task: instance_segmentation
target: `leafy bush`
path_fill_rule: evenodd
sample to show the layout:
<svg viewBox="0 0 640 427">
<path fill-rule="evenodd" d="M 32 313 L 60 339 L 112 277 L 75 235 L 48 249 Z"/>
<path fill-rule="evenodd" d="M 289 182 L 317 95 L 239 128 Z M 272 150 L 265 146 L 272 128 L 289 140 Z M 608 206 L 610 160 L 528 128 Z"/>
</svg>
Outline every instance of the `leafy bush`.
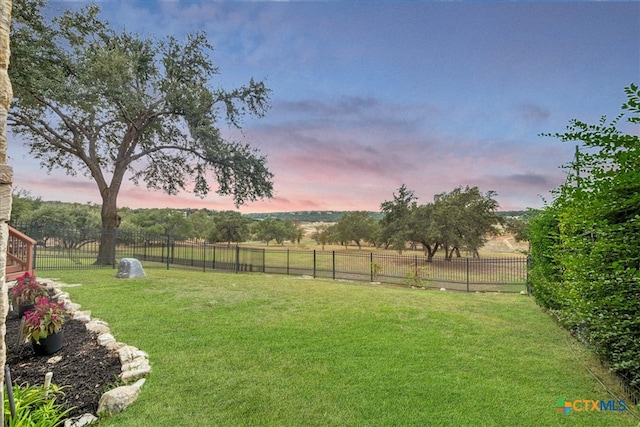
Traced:
<svg viewBox="0 0 640 427">
<path fill-rule="evenodd" d="M 35 275 L 28 272 L 26 272 L 16 279 L 17 283 L 9 290 L 9 295 L 17 305 L 23 305 L 34 304 L 39 298 L 48 296 L 48 292 L 45 284 L 37 281 Z"/>
<path fill-rule="evenodd" d="M 562 282 L 562 275 L 561 260 L 557 259 L 561 251 L 559 247 L 560 242 L 559 223 L 556 212 L 552 206 L 538 212 L 529 221 L 530 260 L 531 266 L 529 274 L 530 280 L 534 285 L 535 297 L 539 304 L 552 310 L 560 310 L 566 306 L 566 288 Z"/>
<path fill-rule="evenodd" d="M 640 390 L 640 175 L 638 169 L 640 162 L 640 136 L 622 133 L 618 128 L 623 114 L 607 125 L 604 117 L 596 126 L 573 120 L 565 133 L 551 135 L 565 141 L 582 141 L 585 152 L 577 152 L 576 157 L 569 167 L 572 173 L 566 183 L 557 190 L 555 200 L 533 219 L 530 227 L 532 267 L 531 276 L 534 295 L 539 304 L 553 311 L 563 323 L 591 345 L 608 363 L 615 372 L 627 379 L 630 384 Z M 631 113 L 626 126 L 640 125 L 640 91 L 637 85 L 633 84 L 625 89 L 629 100 L 621 107 Z"/>
<path fill-rule="evenodd" d="M 44 297 L 39 299 L 32 310 L 26 312 L 22 329 L 23 334 L 26 341 L 30 341 L 32 339 L 37 343 L 49 336 L 60 332 L 68 314 L 63 304 L 57 302 Z"/>
</svg>

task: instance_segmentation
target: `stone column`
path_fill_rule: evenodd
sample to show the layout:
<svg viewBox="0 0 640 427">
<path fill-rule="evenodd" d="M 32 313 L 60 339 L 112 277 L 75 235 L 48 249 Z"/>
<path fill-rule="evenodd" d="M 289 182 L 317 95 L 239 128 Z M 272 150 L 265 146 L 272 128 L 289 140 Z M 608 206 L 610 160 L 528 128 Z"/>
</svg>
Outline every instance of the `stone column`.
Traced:
<svg viewBox="0 0 640 427">
<path fill-rule="evenodd" d="M 6 354 L 5 334 L 6 330 L 6 316 L 8 312 L 8 301 L 6 281 L 6 260 L 8 232 L 8 222 L 10 218 L 12 197 L 12 170 L 7 164 L 7 140 L 6 136 L 8 111 L 12 97 L 12 90 L 8 72 L 10 53 L 10 40 L 9 35 L 11 19 L 12 0 L 0 0 L 0 291 L 0 403 L 0 409 L 0 425 L 4 425 L 4 389 Z"/>
</svg>

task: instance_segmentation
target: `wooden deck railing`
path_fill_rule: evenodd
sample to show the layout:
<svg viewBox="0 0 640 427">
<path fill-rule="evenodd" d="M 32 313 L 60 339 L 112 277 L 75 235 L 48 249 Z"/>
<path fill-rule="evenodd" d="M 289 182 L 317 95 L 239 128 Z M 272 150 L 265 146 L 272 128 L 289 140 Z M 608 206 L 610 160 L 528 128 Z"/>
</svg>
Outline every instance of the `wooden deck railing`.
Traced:
<svg viewBox="0 0 640 427">
<path fill-rule="evenodd" d="M 9 227 L 9 236 L 7 246 L 6 281 L 14 280 L 25 272 L 33 273 L 35 247 L 36 241 L 10 226 Z"/>
</svg>

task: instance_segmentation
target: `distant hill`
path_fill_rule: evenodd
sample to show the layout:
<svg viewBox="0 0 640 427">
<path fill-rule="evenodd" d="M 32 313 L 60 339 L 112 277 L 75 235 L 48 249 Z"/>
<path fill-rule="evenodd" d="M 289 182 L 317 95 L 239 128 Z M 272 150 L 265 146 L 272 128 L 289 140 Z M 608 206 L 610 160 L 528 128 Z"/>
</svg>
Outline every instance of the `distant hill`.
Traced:
<svg viewBox="0 0 640 427">
<path fill-rule="evenodd" d="M 501 211 L 497 212 L 498 216 L 505 218 L 519 218 L 526 217 L 531 213 L 527 210 L 521 210 L 519 211 Z"/>
<path fill-rule="evenodd" d="M 267 218 L 272 218 L 284 220 L 288 219 L 301 222 L 326 222 L 331 223 L 339 221 L 344 215 L 353 211 L 296 211 L 294 212 L 280 212 L 243 214 L 245 216 L 255 220 L 261 220 Z M 524 210 L 520 211 L 504 211 L 498 212 L 498 215 L 505 218 L 521 217 L 526 215 L 527 211 Z M 379 220 L 383 218 L 383 214 L 379 212 L 368 211 L 369 215 L 374 219 Z"/>
<path fill-rule="evenodd" d="M 244 216 L 257 220 L 261 220 L 267 218 L 272 218 L 284 220 L 290 219 L 291 220 L 303 222 L 337 222 L 346 214 L 350 213 L 350 211 L 297 211 L 293 212 L 258 213 L 246 214 Z M 377 220 L 382 219 L 382 214 L 379 212 L 368 212 L 370 216 Z"/>
</svg>

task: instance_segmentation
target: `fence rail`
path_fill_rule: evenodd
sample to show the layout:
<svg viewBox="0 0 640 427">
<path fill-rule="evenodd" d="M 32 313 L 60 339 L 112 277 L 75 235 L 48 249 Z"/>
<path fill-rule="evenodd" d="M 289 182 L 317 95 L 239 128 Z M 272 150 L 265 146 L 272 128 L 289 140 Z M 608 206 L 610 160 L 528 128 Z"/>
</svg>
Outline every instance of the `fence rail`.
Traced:
<svg viewBox="0 0 640 427">
<path fill-rule="evenodd" d="M 436 257 L 430 260 L 426 256 L 415 254 L 404 255 L 375 253 L 357 249 L 334 251 L 306 250 L 275 247 L 255 248 L 236 245 L 215 244 L 193 239 L 179 239 L 169 236 L 162 236 L 119 230 L 108 236 L 105 231 L 98 229 L 70 229 L 32 224 L 24 225 L 12 225 L 36 240 L 35 269 L 41 271 L 60 269 L 115 268 L 119 258 L 136 258 L 145 262 L 163 263 L 168 268 L 188 268 L 206 271 L 220 270 L 236 272 L 255 272 L 306 276 L 329 279 L 387 283 L 427 288 L 443 288 L 471 292 L 477 291 L 528 292 L 528 274 L 527 257 L 496 258 L 455 258 L 448 260 Z M 106 237 L 116 242 L 111 265 L 107 266 L 95 264 L 101 239 Z"/>
</svg>

